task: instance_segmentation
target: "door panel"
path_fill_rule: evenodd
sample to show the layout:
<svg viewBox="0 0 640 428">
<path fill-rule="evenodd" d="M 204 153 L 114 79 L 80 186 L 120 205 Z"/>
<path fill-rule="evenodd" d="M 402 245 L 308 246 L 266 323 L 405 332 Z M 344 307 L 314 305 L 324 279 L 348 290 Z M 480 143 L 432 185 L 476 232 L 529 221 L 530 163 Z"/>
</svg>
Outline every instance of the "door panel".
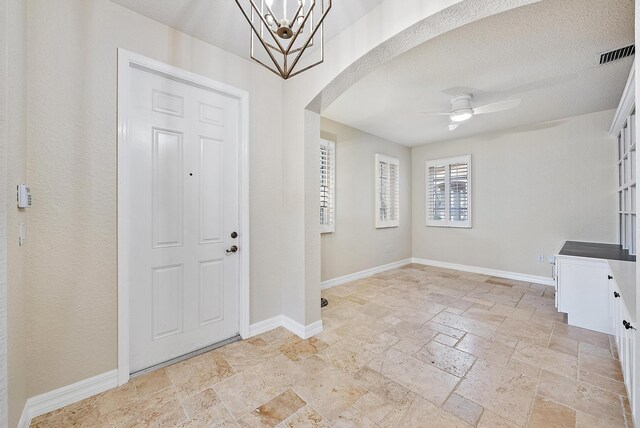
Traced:
<svg viewBox="0 0 640 428">
<path fill-rule="evenodd" d="M 130 371 L 135 372 L 234 336 L 239 332 L 238 318 L 239 254 L 226 254 L 226 249 L 239 243 L 229 235 L 239 227 L 238 171 L 239 139 L 239 103 L 237 98 L 190 85 L 142 70 L 132 68 L 129 86 L 128 142 L 124 148 L 124 190 L 122 194 L 132 215 L 128 221 L 127 238 L 128 252 L 131 256 L 128 281 L 130 285 Z"/>
</svg>

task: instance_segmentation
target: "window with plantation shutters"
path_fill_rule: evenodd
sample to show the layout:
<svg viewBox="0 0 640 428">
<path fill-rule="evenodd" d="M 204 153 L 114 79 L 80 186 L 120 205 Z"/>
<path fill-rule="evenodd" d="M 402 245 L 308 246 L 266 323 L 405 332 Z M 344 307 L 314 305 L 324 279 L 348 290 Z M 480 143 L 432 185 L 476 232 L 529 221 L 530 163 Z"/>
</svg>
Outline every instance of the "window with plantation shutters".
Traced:
<svg viewBox="0 0 640 428">
<path fill-rule="evenodd" d="M 376 204 L 375 208 L 376 222 L 376 228 L 398 227 L 400 215 L 399 200 L 399 187 L 400 183 L 399 166 L 399 160 L 385 155 L 376 154 L 375 159 L 375 182 Z"/>
<path fill-rule="evenodd" d="M 331 233 L 335 231 L 335 143 L 331 141 L 321 140 L 320 147 L 320 219 L 321 233 Z"/>
<path fill-rule="evenodd" d="M 458 227 L 471 228 L 471 155 L 429 161 L 425 162 L 426 182 L 426 226 Z"/>
</svg>

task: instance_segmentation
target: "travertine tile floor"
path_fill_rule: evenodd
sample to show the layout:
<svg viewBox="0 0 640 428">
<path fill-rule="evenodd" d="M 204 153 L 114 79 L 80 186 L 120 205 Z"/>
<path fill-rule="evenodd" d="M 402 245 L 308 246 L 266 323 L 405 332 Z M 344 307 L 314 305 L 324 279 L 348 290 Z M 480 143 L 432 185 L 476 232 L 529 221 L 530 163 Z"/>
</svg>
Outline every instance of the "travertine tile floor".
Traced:
<svg viewBox="0 0 640 428">
<path fill-rule="evenodd" d="M 629 408 L 611 336 L 568 326 L 554 308 L 553 288 L 521 282 L 413 265 L 324 291 L 331 304 L 323 311 L 324 333 L 312 339 L 301 340 L 281 328 L 246 341 L 239 342 L 133 380 L 129 384 L 35 419 L 33 426 L 140 427 L 207 427 L 211 426 L 286 427 L 519 427 L 631 427 Z"/>
</svg>

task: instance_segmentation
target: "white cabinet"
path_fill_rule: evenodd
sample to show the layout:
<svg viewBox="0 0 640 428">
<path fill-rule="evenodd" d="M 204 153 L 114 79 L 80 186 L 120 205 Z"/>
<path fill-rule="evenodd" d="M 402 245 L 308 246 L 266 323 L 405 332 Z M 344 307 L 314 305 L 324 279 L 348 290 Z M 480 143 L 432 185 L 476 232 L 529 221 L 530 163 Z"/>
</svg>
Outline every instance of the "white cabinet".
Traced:
<svg viewBox="0 0 640 428">
<path fill-rule="evenodd" d="M 638 395 L 638 365 L 636 353 L 636 342 L 637 338 L 636 321 L 636 317 L 631 315 L 620 288 L 613 275 L 610 284 L 612 291 L 610 298 L 610 302 L 612 310 L 612 321 L 619 358 L 629 399 L 629 403 L 635 420 L 637 421 L 638 409 L 640 398 Z"/>
<path fill-rule="evenodd" d="M 609 334 L 613 334 L 610 300 L 609 266 L 606 260 L 557 255 L 556 259 L 557 279 L 557 306 L 559 311 L 567 313 L 569 325 L 576 326 Z"/>
</svg>

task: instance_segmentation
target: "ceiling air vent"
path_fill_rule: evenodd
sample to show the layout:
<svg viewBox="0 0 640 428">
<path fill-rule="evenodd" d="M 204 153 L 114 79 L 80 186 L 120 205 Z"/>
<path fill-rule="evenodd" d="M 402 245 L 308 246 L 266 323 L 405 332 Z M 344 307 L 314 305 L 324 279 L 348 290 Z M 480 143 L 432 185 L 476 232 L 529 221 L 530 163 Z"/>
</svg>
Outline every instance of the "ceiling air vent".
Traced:
<svg viewBox="0 0 640 428">
<path fill-rule="evenodd" d="M 599 57 L 598 61 L 599 65 L 603 65 L 614 61 L 628 57 L 635 54 L 635 45 L 632 44 L 628 46 L 606 52 L 602 53 L 598 55 Z"/>
</svg>

